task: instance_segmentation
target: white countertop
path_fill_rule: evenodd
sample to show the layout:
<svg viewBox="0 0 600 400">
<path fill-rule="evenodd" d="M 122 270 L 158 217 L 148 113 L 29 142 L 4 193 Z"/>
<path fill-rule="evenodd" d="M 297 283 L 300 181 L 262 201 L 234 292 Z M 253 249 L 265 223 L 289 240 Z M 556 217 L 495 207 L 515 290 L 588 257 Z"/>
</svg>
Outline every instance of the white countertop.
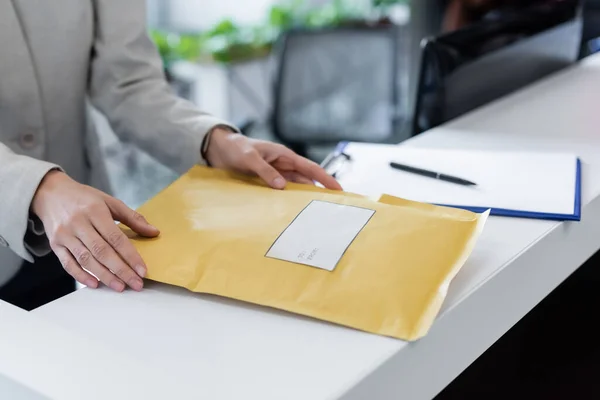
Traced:
<svg viewBox="0 0 600 400">
<path fill-rule="evenodd" d="M 412 344 L 336 326 L 307 318 L 211 296 L 194 294 L 178 288 L 152 283 L 141 293 L 116 294 L 106 289 L 94 290 L 84 289 L 36 310 L 33 314 L 101 344 L 105 347 L 152 368 L 165 369 L 212 399 L 372 399 L 403 398 L 415 400 L 432 398 L 488 347 L 600 247 L 600 110 L 600 55 L 542 82 L 405 143 L 410 146 L 491 149 L 558 150 L 576 152 L 583 160 L 583 216 L 581 222 L 567 223 L 508 218 L 490 218 L 472 256 L 451 285 L 442 313 L 426 337 Z"/>
<path fill-rule="evenodd" d="M 163 366 L 148 365 L 121 354 L 112 346 L 107 346 L 73 332 L 0 300 L 0 320 L 2 324 L 0 331 L 0 398 L 15 400 L 33 400 L 52 399 L 69 400 L 146 399 L 162 400 L 170 398 L 183 399 L 198 398 L 190 394 L 195 390 L 195 382 L 186 382 L 180 379 Z M 135 338 L 126 338 L 131 346 L 137 346 Z M 71 317 L 89 318 L 89 313 Z"/>
</svg>

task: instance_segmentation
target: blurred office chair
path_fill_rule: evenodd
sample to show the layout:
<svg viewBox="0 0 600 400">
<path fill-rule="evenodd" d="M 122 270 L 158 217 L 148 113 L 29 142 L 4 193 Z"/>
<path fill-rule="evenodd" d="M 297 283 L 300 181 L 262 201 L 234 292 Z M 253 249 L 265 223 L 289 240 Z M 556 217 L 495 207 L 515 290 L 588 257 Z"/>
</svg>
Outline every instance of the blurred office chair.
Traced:
<svg viewBox="0 0 600 400">
<path fill-rule="evenodd" d="M 402 110 L 398 27 L 390 25 L 372 27 L 368 26 L 348 26 L 316 30 L 300 29 L 291 30 L 282 36 L 275 47 L 276 70 L 273 90 L 273 109 L 268 124 L 276 139 L 306 157 L 311 146 L 333 146 L 341 141 L 394 142 L 402 124 L 405 120 Z"/>
<path fill-rule="evenodd" d="M 412 134 L 415 135 L 455 118 L 510 93 L 574 63 L 578 58 L 580 48 L 582 23 L 581 2 L 577 0 L 565 0 L 533 7 L 495 19 L 479 22 L 463 29 L 423 41 L 421 68 L 412 123 Z"/>
</svg>

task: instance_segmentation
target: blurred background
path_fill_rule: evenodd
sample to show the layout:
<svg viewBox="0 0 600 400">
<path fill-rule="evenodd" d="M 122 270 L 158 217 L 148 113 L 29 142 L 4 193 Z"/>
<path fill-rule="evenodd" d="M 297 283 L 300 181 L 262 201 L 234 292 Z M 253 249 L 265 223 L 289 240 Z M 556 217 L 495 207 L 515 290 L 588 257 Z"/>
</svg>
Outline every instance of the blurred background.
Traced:
<svg viewBox="0 0 600 400">
<path fill-rule="evenodd" d="M 317 162 L 321 162 L 337 143 L 344 140 L 391 143 L 398 143 L 449 118 L 434 119 L 429 114 L 425 123 L 414 112 L 430 100 L 423 97 L 429 84 L 424 81 L 423 57 L 428 54 L 423 46 L 424 39 L 456 31 L 458 36 L 449 38 L 440 57 L 440 48 L 435 49 L 434 66 L 451 57 L 453 67 L 479 56 L 501 49 L 523 37 L 529 38 L 575 19 L 572 13 L 584 3 L 583 32 L 576 43 L 563 41 L 563 52 L 550 61 L 546 52 L 541 72 L 539 60 L 523 69 L 523 79 L 514 82 L 515 89 L 574 61 L 573 50 L 577 46 L 577 59 L 598 51 L 600 23 L 599 1 L 535 0 L 520 1 L 476 0 L 147 0 L 149 32 L 163 59 L 166 75 L 174 91 L 203 110 L 237 124 L 247 136 L 281 142 Z M 176 178 L 175 174 L 129 144 L 119 143 L 102 117 L 97 115 L 98 122 L 115 195 L 132 207 L 137 207 Z M 470 109 L 505 94 L 486 87 L 482 92 L 493 93 L 471 104 Z M 523 18 L 525 7 L 538 7 L 536 13 Z M 440 87 L 448 88 L 449 82 L 438 83 L 437 94 L 441 93 Z M 483 34 L 489 36 L 483 46 L 480 38 Z M 507 82 L 497 81 L 497 86 L 508 87 Z M 448 43 L 452 44 L 454 53 L 448 51 Z M 550 40 L 555 43 L 566 35 Z M 471 93 L 468 102 L 477 97 Z"/>
<path fill-rule="evenodd" d="M 360 106 L 347 99 L 370 92 L 374 95 L 361 98 L 363 102 L 380 102 L 378 109 L 370 118 L 372 130 L 383 113 L 390 112 L 387 86 L 395 80 L 404 99 L 408 98 L 409 22 L 411 18 L 411 5 L 405 0 L 147 0 L 149 33 L 159 50 L 165 66 L 165 72 L 174 90 L 181 96 L 195 103 L 202 110 L 226 119 L 238 125 L 248 136 L 283 142 L 273 131 L 273 113 L 281 96 L 274 93 L 282 57 L 277 47 L 282 34 L 291 30 L 297 31 L 297 46 L 286 56 L 291 62 L 284 85 L 297 94 L 303 86 L 305 91 L 302 95 L 310 104 L 291 118 L 319 121 L 329 130 L 337 129 L 334 113 L 347 115 Z M 138 206 L 176 178 L 175 174 L 128 143 L 119 143 L 102 116 L 96 115 L 115 194 L 133 208 Z M 331 148 L 331 144 L 314 145 L 306 155 L 320 162 Z M 381 91 L 365 90 L 379 73 Z M 315 87 L 341 73 L 340 80 L 329 84 L 330 88 Z M 394 69 L 395 79 L 391 78 L 393 64 L 388 62 L 391 56 L 397 57 L 399 65 Z M 350 68 L 346 71 L 339 71 L 340 61 Z M 404 104 L 396 112 L 407 112 L 408 105 Z M 320 37 L 306 37 L 312 32 L 321 32 Z M 333 94 L 334 98 L 327 102 L 319 101 Z M 345 86 L 348 90 L 341 94 L 338 89 Z M 335 31 L 342 28 L 347 30 L 337 35 Z M 329 122 L 322 114 L 330 114 Z"/>
</svg>

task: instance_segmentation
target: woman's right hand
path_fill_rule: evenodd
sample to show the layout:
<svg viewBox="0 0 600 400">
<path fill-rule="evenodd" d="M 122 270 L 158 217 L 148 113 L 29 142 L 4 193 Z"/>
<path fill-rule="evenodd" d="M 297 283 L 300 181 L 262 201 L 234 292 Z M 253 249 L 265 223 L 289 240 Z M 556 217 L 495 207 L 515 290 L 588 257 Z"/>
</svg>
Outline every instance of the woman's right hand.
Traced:
<svg viewBox="0 0 600 400">
<path fill-rule="evenodd" d="M 98 190 L 78 183 L 61 171 L 51 171 L 43 179 L 32 201 L 32 211 L 42 221 L 52 249 L 67 272 L 80 283 L 93 288 L 98 287 L 98 279 L 107 286 L 119 292 L 123 291 L 127 285 L 137 291 L 142 290 L 146 268 L 145 264 L 129 239 L 113 221 L 119 221 L 141 235 L 147 237 L 156 237 L 159 233 L 158 229 L 149 224 L 142 215 L 129 208 L 122 202 Z"/>
</svg>

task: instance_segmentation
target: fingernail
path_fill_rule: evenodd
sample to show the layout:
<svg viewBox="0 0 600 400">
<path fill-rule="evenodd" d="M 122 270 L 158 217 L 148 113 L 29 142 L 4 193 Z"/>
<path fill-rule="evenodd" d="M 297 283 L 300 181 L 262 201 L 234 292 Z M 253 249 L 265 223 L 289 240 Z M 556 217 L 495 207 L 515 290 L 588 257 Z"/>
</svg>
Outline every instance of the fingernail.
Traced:
<svg viewBox="0 0 600 400">
<path fill-rule="evenodd" d="M 279 177 L 274 179 L 273 183 L 276 188 L 284 188 L 286 184 L 286 182 L 283 178 Z"/>
<path fill-rule="evenodd" d="M 136 291 L 141 291 L 143 287 L 143 283 L 142 280 L 136 277 L 134 277 L 130 279 L 128 283 L 129 283 L 130 287 Z"/>
<path fill-rule="evenodd" d="M 90 288 L 97 288 L 98 284 L 98 281 L 90 279 L 85 282 L 85 285 Z"/>
<path fill-rule="evenodd" d="M 116 290 L 114 291 L 122 292 L 124 289 L 124 285 L 122 282 L 118 281 L 111 281 L 109 285 L 111 289 Z"/>
<path fill-rule="evenodd" d="M 135 269 L 136 273 L 142 278 L 145 277 L 147 270 L 144 266 L 138 265 L 140 266 L 136 266 Z"/>
</svg>

